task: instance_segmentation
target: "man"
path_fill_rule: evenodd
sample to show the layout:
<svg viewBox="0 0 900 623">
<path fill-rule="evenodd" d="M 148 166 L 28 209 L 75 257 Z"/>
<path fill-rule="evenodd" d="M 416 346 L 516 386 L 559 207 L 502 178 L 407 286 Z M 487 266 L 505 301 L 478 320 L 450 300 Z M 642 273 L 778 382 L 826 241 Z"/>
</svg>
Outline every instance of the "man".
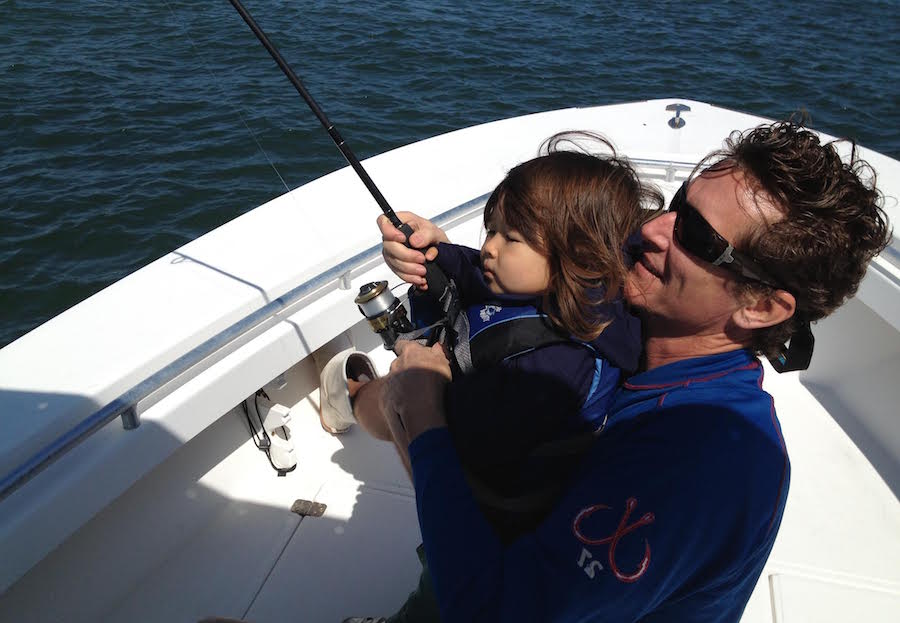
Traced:
<svg viewBox="0 0 900 623">
<path fill-rule="evenodd" d="M 644 367 L 619 390 L 602 429 L 568 491 L 536 529 L 504 545 L 481 514 L 464 476 L 443 415 L 443 388 L 451 373 L 442 352 L 410 343 L 400 343 L 392 370 L 398 371 L 386 395 L 395 441 L 409 452 L 426 555 L 443 621 L 738 621 L 773 545 L 787 498 L 790 466 L 771 397 L 761 390 L 762 367 L 755 355 L 780 356 L 782 365 L 803 358 L 809 324 L 829 314 L 855 292 L 870 260 L 891 239 L 873 182 L 862 180 L 863 164 L 844 164 L 832 145 L 821 145 L 815 135 L 792 123 L 775 123 L 730 138 L 706 168 L 683 186 L 666 212 L 645 223 L 624 294 L 642 318 L 645 341 Z M 425 254 L 402 246 L 403 236 L 382 217 L 385 259 L 399 276 L 421 285 Z M 413 215 L 403 215 L 415 231 L 410 244 L 422 249 L 447 238 L 435 225 Z M 788 353 L 784 342 L 793 336 Z"/>
</svg>

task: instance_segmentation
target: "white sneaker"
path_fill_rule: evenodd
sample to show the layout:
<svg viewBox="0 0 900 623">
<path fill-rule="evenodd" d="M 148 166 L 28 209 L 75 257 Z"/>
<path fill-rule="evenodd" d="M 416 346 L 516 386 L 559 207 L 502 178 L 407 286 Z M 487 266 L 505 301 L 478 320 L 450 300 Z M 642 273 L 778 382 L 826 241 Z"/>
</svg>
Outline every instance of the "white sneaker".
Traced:
<svg viewBox="0 0 900 623">
<path fill-rule="evenodd" d="M 355 422 L 350 401 L 347 380 L 369 381 L 379 377 L 367 354 L 349 349 L 336 355 L 323 367 L 320 377 L 320 419 L 323 429 L 333 434 L 345 433 Z"/>
</svg>

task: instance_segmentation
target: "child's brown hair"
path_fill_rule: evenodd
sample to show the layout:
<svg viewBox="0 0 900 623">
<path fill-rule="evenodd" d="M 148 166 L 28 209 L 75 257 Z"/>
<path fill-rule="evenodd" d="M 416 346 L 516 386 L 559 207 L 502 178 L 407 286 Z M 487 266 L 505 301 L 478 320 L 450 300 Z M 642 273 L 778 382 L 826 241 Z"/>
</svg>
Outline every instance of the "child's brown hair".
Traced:
<svg viewBox="0 0 900 623">
<path fill-rule="evenodd" d="M 627 273 L 623 249 L 627 237 L 638 229 L 651 214 L 644 206 L 659 209 L 663 207 L 663 196 L 654 188 L 644 186 L 628 161 L 617 157 L 611 144 L 600 136 L 587 133 L 560 133 L 548 139 L 541 148 L 543 155 L 514 167 L 492 193 L 485 206 L 484 221 L 486 225 L 496 210 L 507 226 L 519 232 L 526 242 L 548 259 L 550 278 L 543 309 L 555 323 L 579 339 L 591 341 L 600 334 L 609 322 L 599 311 L 598 305 L 619 295 Z M 609 154 L 595 155 L 585 152 L 558 149 L 563 142 L 579 148 L 585 140 L 599 143 Z"/>
</svg>

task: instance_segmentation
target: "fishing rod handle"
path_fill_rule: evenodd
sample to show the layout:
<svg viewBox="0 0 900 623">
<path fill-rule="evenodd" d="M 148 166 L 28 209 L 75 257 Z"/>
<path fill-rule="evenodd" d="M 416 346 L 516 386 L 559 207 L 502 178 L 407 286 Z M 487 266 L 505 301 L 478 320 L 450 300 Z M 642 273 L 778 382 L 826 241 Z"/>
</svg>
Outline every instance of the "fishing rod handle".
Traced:
<svg viewBox="0 0 900 623">
<path fill-rule="evenodd" d="M 432 260 L 426 260 L 425 265 L 426 273 L 425 277 L 428 288 L 427 292 L 433 299 L 439 303 L 443 301 L 450 290 L 450 282 L 443 270 Z M 403 233 L 406 238 L 404 245 L 413 250 L 410 240 L 413 231 L 410 225 L 406 223 L 396 225 L 397 229 Z"/>
</svg>

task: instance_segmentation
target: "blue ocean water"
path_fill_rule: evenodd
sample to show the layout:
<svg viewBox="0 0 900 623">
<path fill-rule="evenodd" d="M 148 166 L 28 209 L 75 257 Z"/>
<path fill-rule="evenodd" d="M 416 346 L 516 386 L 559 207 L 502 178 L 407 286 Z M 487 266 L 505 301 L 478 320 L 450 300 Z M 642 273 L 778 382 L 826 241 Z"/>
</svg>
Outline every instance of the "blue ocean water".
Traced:
<svg viewBox="0 0 900 623">
<path fill-rule="evenodd" d="M 78 2 L 0 0 L 0 347 L 132 271 L 263 202 L 346 164 L 325 132 L 228 2 L 82 0 Z M 789 3 L 767 0 L 717 2 L 651 1 L 624 3 L 441 1 L 382 2 L 246 0 L 246 4 L 361 159 L 435 134 L 504 117 L 552 109 L 678 96 L 776 118 L 806 110 L 812 127 L 856 139 L 865 146 L 900 158 L 900 7 L 896 1 Z"/>
</svg>

